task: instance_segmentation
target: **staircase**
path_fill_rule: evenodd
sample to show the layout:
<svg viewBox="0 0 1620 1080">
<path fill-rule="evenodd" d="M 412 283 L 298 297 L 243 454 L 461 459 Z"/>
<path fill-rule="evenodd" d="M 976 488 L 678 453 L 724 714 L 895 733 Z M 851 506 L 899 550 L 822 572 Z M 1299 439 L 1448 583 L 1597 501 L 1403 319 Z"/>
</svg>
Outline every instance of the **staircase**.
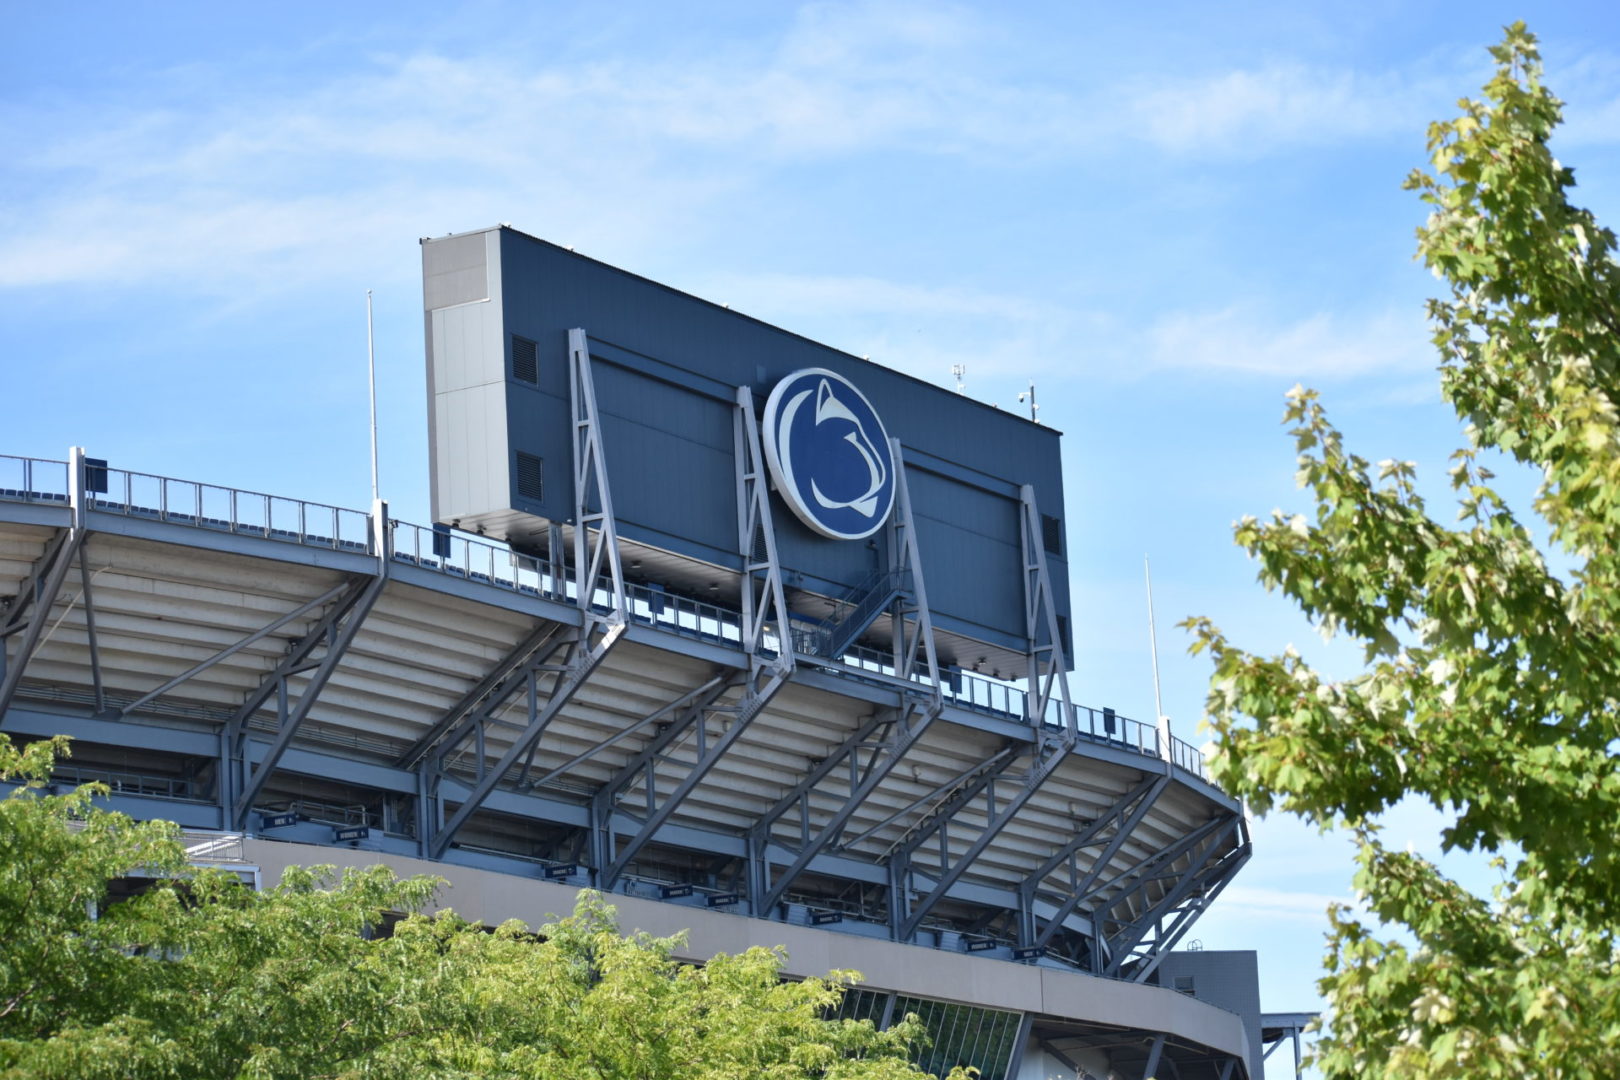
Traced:
<svg viewBox="0 0 1620 1080">
<path fill-rule="evenodd" d="M 855 642 L 910 584 L 910 572 L 905 570 L 884 568 L 878 570 L 846 592 L 836 603 L 833 610 L 816 631 L 807 636 L 808 652 L 836 660 Z"/>
</svg>

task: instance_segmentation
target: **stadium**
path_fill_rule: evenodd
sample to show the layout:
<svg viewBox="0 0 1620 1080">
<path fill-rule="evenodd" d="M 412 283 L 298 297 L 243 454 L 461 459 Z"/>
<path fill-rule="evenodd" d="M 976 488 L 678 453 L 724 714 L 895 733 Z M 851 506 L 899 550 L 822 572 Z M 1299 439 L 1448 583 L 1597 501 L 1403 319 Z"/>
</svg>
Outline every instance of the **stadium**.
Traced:
<svg viewBox="0 0 1620 1080">
<path fill-rule="evenodd" d="M 1299 1018 L 1260 1015 L 1252 955 L 1173 951 L 1250 854 L 1242 806 L 1207 781 L 1200 752 L 1160 727 L 1073 700 L 1060 433 L 501 226 L 422 242 L 433 524 L 399 522 L 380 501 L 363 511 L 144 473 L 73 450 L 65 461 L 0 456 L 0 729 L 15 738 L 73 736 L 58 782 L 105 781 L 113 809 L 182 824 L 196 857 L 272 883 L 288 864 L 376 864 L 447 878 L 446 904 L 487 923 L 567 912 L 584 886 L 610 894 L 624 925 L 662 934 L 688 928 L 692 959 L 758 944 L 787 946 L 792 974 L 853 967 L 866 976 L 843 1010 L 879 1022 L 914 1011 L 934 1035 L 923 1066 L 976 1065 L 985 1078 L 1260 1078 L 1265 1045 L 1298 1033 Z"/>
</svg>

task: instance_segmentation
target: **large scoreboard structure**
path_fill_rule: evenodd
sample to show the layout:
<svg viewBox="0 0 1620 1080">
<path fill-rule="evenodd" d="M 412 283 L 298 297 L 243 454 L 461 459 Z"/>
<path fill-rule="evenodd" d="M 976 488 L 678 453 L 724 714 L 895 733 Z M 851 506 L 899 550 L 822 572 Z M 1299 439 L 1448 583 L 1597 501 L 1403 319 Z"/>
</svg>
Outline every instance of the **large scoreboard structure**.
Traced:
<svg viewBox="0 0 1620 1080">
<path fill-rule="evenodd" d="M 58 780 L 108 782 L 116 809 L 181 822 L 202 852 L 234 851 L 264 874 L 294 862 L 382 862 L 447 878 L 450 904 L 471 918 L 544 920 L 583 886 L 611 893 L 626 922 L 658 933 L 690 927 L 692 954 L 786 943 L 796 972 L 858 967 L 871 980 L 845 1008 L 878 1021 L 916 1011 L 935 1033 L 930 1068 L 973 1063 L 988 1077 L 1174 1075 L 1215 1080 L 1260 1076 L 1260 1023 L 1159 985 L 1163 960 L 1249 857 L 1242 807 L 1207 781 L 1200 752 L 1159 727 L 1073 701 L 1059 433 L 504 227 L 423 241 L 432 523 L 405 523 L 380 502 L 362 510 L 139 472 L 74 451 L 63 461 L 0 457 L 0 730 L 16 738 L 74 736 Z"/>
<path fill-rule="evenodd" d="M 578 513 L 571 469 L 581 462 L 577 424 L 592 423 L 596 456 L 585 463 L 608 481 L 620 549 L 651 579 L 706 599 L 711 590 L 735 604 L 743 577 L 738 486 L 764 453 L 776 499 L 765 509 L 790 610 L 808 624 L 824 622 L 836 602 L 904 589 L 905 552 L 896 550 L 892 531 L 912 529 L 916 548 L 927 553 L 928 611 L 943 663 L 1023 679 L 1033 652 L 1051 644 L 1048 619 L 1031 616 L 1023 573 L 1037 544 L 1055 631 L 1067 645 L 1069 609 L 1058 432 L 510 229 L 500 228 L 424 242 L 433 518 L 543 554 L 552 550 L 555 525 L 571 530 Z M 820 653 L 836 651 L 871 629 L 847 626 L 829 636 Z M 738 410 L 749 413 L 749 431 L 738 433 Z M 872 599 L 858 619 L 888 606 Z"/>
</svg>

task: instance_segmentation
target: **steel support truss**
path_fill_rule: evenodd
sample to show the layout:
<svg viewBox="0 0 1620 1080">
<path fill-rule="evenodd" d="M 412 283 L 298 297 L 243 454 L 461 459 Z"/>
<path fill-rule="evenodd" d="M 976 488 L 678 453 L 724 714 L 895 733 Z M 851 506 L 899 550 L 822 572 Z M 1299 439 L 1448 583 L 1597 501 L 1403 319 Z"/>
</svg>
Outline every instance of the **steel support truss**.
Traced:
<svg viewBox="0 0 1620 1080">
<path fill-rule="evenodd" d="M 1240 815 L 1215 817 L 1173 844 L 1154 853 L 1114 879 L 1130 883 L 1097 902 L 1092 917 L 1099 947 L 1094 952 L 1094 967 L 1105 976 L 1145 982 L 1206 906 L 1222 891 L 1252 854 Z M 1109 913 L 1134 895 L 1141 897 L 1145 905 L 1130 919 L 1113 919 Z M 1167 887 L 1157 899 L 1147 899 L 1150 885 Z M 1189 860 L 1184 869 L 1174 867 L 1184 856 Z M 1114 882 L 1097 889 L 1099 895 L 1106 893 Z"/>
<path fill-rule="evenodd" d="M 863 718 L 857 728 L 761 817 L 749 832 L 750 893 L 756 914 L 767 918 L 794 882 L 822 852 L 839 849 L 848 821 L 905 757 L 942 711 L 937 702 L 928 706 L 909 701 L 896 709 L 881 710 Z M 798 811 L 799 827 L 798 848 L 789 866 L 779 874 L 774 873 L 770 853 L 773 829 L 790 811 Z M 818 795 L 839 800 L 838 807 L 818 829 L 812 830 L 812 797 Z"/>
<path fill-rule="evenodd" d="M 222 730 L 221 802 L 231 828 L 244 829 L 251 809 L 388 583 L 391 554 L 386 502 L 374 502 L 370 521 L 372 546 L 378 561 L 377 572 L 342 585 L 323 613 L 247 697 Z M 138 700 L 141 705 L 185 681 L 289 621 L 313 609 L 333 593 L 329 592 L 229 647 Z M 274 697 L 277 722 L 274 735 L 255 766 L 250 725 L 254 715 Z M 303 676 L 296 702 L 291 700 L 293 679 Z"/>
<path fill-rule="evenodd" d="M 984 851 L 1056 771 L 1075 744 L 1073 731 L 1052 734 L 1038 730 L 1034 742 L 1014 745 L 989 758 L 982 769 L 967 780 L 910 829 L 889 856 L 891 923 L 897 940 L 909 943 L 926 917 Z M 982 794 L 986 824 L 960 857 L 952 860 L 950 849 L 951 820 Z M 913 856 L 926 842 L 938 842 L 938 872 L 932 889 L 913 904 L 910 900 Z M 1005 802 L 998 796 L 997 783 L 1016 761 L 1028 759 L 1028 770 L 1012 781 L 1017 786 Z"/>
<path fill-rule="evenodd" d="M 627 624 L 589 619 L 583 630 L 553 626 L 531 635 L 480 685 L 489 687 L 473 705 L 458 704 L 461 715 L 438 744 L 416 759 L 427 768 L 430 794 L 436 794 L 437 782 L 447 774 L 447 762 L 469 741 L 475 775 L 470 792 L 442 825 L 419 815 L 419 835 L 424 836 L 426 854 L 440 859 L 460 830 L 502 782 L 525 784 L 540 740 L 545 731 L 600 666 L 624 632 Z M 519 690 L 523 690 L 524 718 L 499 759 L 490 766 L 486 746 L 488 736 L 496 728 L 508 729 L 513 726 L 501 717 L 502 710 Z"/>
<path fill-rule="evenodd" d="M 570 329 L 568 339 L 574 467 L 574 554 L 576 586 L 579 606 L 589 620 L 597 610 L 596 590 L 604 583 L 607 590 L 606 621 L 622 623 L 626 620 L 627 600 L 607 470 L 603 453 L 600 417 L 595 394 L 587 336 L 584 329 Z M 609 581 L 600 582 L 605 568 Z"/>
<path fill-rule="evenodd" d="M 1033 486 L 1024 484 L 1020 490 L 1026 637 L 1028 644 L 1026 710 L 1031 723 L 1040 724 L 1046 721 L 1048 708 L 1055 691 L 1061 701 L 1063 727 L 1073 727 L 1074 717 L 1068 682 L 1068 668 L 1058 621 L 1055 596 L 1046 563 L 1043 526 Z"/>
<path fill-rule="evenodd" d="M 895 464 L 895 503 L 887 531 L 889 565 L 901 587 L 891 608 L 893 662 L 896 676 L 907 681 L 923 679 L 932 689 L 936 709 L 942 695 L 937 652 L 903 458 L 903 448 L 898 439 L 890 439 L 891 455 Z"/>
<path fill-rule="evenodd" d="M 734 437 L 739 550 L 743 574 L 740 586 L 742 615 L 740 644 L 747 658 L 747 671 L 709 681 L 686 697 L 676 710 L 668 707 L 656 715 L 673 715 L 655 735 L 595 793 L 591 801 L 589 845 L 597 888 L 611 890 L 644 848 L 762 712 L 794 673 L 795 659 L 770 506 L 766 464 L 750 387 L 738 389 L 734 414 Z M 668 775 L 683 752 L 694 759 L 678 779 Z M 622 800 L 639 784 L 642 804 L 632 811 Z M 621 841 L 617 820 L 629 817 L 635 830 Z"/>
<path fill-rule="evenodd" d="M 1020 945 L 1047 947 L 1069 918 L 1090 894 L 1090 890 L 1169 784 L 1167 776 L 1156 775 L 1145 778 L 1129 790 L 1102 814 L 1080 830 L 1026 877 L 1020 888 Z M 1037 932 L 1036 902 L 1042 882 L 1059 869 L 1067 870 L 1066 898 L 1046 917 L 1046 926 Z M 1098 845 L 1102 848 L 1090 861 L 1091 870 L 1082 877 L 1080 852 Z"/>
<path fill-rule="evenodd" d="M 786 683 L 789 675 L 784 669 L 762 666 L 723 681 L 691 702 L 594 794 L 590 806 L 590 850 L 597 889 L 612 890 L 639 854 L 687 798 L 708 775 Z M 677 779 L 667 774 L 680 771 L 677 754 L 689 745 L 692 762 Z M 633 811 L 621 799 L 639 784 L 642 804 Z M 634 823 L 634 832 L 621 842 L 616 818 L 627 817 Z"/>
<path fill-rule="evenodd" d="M 62 586 L 76 559 L 82 560 L 82 549 L 88 534 L 88 494 L 86 490 L 84 452 L 77 446 L 70 451 L 68 467 L 70 526 L 54 537 L 14 597 L 0 611 L 0 725 L 29 663 L 39 646 Z M 8 656 L 9 639 L 19 634 L 19 644 L 14 654 Z"/>
<path fill-rule="evenodd" d="M 734 419 L 734 435 L 739 536 L 743 573 L 741 584 L 741 647 L 752 663 L 767 663 L 767 651 L 776 652 L 775 667 L 790 671 L 794 663 L 788 608 L 786 603 L 770 505 L 767 466 L 761 442 L 751 388 L 744 386 L 738 388 Z M 775 644 L 767 642 L 767 634 L 774 631 Z"/>
<path fill-rule="evenodd" d="M 530 777 L 541 738 L 551 724 L 595 673 L 628 628 L 628 606 L 586 331 L 575 328 L 568 332 L 574 471 L 573 586 L 579 609 L 579 624 L 541 623 L 430 729 L 398 762 L 419 769 L 418 838 L 426 855 L 441 859 L 459 832 L 502 782 L 534 787 Z M 449 762 L 470 748 L 474 777 L 470 791 L 443 823 L 439 790 Z M 516 726 L 502 717 L 517 691 L 524 690 L 525 720 Z M 498 728 L 509 744 L 495 764 L 489 764 L 486 744 Z M 551 548 L 554 569 L 559 545 L 553 529 Z"/>
</svg>

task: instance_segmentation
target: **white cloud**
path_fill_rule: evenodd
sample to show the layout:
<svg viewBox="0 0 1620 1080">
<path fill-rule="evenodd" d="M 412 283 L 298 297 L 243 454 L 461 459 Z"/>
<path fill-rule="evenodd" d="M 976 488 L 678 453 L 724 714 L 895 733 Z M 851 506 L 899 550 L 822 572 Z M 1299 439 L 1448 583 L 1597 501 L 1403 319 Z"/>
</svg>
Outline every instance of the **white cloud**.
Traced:
<svg viewBox="0 0 1620 1080">
<path fill-rule="evenodd" d="M 950 385 L 953 364 L 966 367 L 969 395 L 989 401 L 998 387 L 1010 397 L 1008 377 L 1078 374 L 1076 342 L 1096 316 L 1024 296 L 954 287 L 918 286 L 865 275 L 835 276 L 766 274 L 709 276 L 696 283 L 696 291 L 744 313 L 942 385 Z"/>
<path fill-rule="evenodd" d="M 544 60 L 433 54 L 373 57 L 349 73 L 297 89 L 224 63 L 149 74 L 142 96 L 64 104 L 14 101 L 0 110 L 10 152 L 0 174 L 10 198 L 0 212 L 0 285 L 137 282 L 168 274 L 217 292 L 371 270 L 367 252 L 394 252 L 401 237 L 509 220 L 532 231 L 621 257 L 671 243 L 741 194 L 770 190 L 774 172 L 807 160 L 854 160 L 858 154 L 971 155 L 979 162 L 1135 152 L 1142 142 L 1183 153 L 1222 153 L 1235 142 L 1262 153 L 1287 143 L 1379 130 L 1400 82 L 1285 67 L 1165 84 L 1145 95 L 1091 87 L 1023 70 L 996 26 L 961 8 L 876 3 L 807 5 L 765 39 L 712 37 L 702 50 L 676 45 L 653 57 L 603 51 L 604 60 Z"/>
<path fill-rule="evenodd" d="M 1148 366 L 1253 373 L 1289 378 L 1350 377 L 1375 373 L 1428 373 L 1435 364 L 1420 311 L 1383 312 L 1363 318 L 1319 311 L 1291 321 L 1277 321 L 1250 309 L 1231 307 L 1215 311 L 1181 311 L 1168 313 L 1146 333 Z"/>
<path fill-rule="evenodd" d="M 1332 904 L 1353 904 L 1352 895 L 1313 892 L 1233 884 L 1222 891 L 1219 906 L 1241 908 L 1245 917 L 1252 919 L 1281 919 L 1326 925 L 1326 912 Z"/>
<path fill-rule="evenodd" d="M 1180 153 L 1233 153 L 1246 156 L 1264 154 L 1282 146 L 1322 144 L 1357 137 L 1416 131 L 1426 93 L 1421 84 L 1394 74 L 1369 75 L 1345 69 L 1321 69 L 1299 64 L 1279 64 L 1256 69 L 1225 72 L 1202 78 L 1177 80 L 1138 94 L 1130 111 L 1130 125 L 1158 147 Z"/>
</svg>

